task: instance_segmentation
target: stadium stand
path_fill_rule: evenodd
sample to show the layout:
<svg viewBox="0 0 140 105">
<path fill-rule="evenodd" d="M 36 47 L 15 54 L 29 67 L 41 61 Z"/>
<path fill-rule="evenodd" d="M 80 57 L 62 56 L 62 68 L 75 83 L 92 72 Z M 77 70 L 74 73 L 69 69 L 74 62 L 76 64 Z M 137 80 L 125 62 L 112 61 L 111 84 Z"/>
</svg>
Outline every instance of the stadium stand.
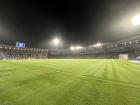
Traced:
<svg viewBox="0 0 140 105">
<path fill-rule="evenodd" d="M 28 48 L 18 48 L 14 46 L 10 46 L 2 44 L 0 44 L 0 59 L 35 59 L 52 58 L 119 58 L 119 54 L 128 54 L 128 58 L 131 59 L 140 59 L 140 36 L 137 36 L 123 40 L 118 41 L 110 43 L 103 44 L 103 45 L 99 47 L 92 45 L 87 47 L 83 47 L 79 49 L 46 49 Z"/>
<path fill-rule="evenodd" d="M 0 44 L 0 59 L 39 59 L 48 58 L 48 50 L 44 49 L 30 48 L 18 48 L 13 46 L 3 45 L 5 44 Z"/>
<path fill-rule="evenodd" d="M 50 57 L 48 58 L 119 58 L 119 54 L 128 54 L 130 59 L 135 59 L 140 57 L 140 36 L 134 36 L 136 37 L 132 37 L 127 39 L 114 42 L 110 43 L 104 44 L 100 47 L 97 47 L 93 45 L 79 49 L 72 50 L 70 49 L 57 49 L 49 50 L 48 56 Z"/>
</svg>

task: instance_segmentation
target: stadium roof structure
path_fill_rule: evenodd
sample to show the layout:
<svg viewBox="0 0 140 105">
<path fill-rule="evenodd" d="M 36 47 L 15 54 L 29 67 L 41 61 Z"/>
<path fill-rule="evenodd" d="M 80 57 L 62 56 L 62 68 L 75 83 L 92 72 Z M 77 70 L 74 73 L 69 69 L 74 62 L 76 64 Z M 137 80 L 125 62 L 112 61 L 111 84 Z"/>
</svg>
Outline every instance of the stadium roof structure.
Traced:
<svg viewBox="0 0 140 105">
<path fill-rule="evenodd" d="M 86 47 L 82 47 L 76 48 L 72 47 L 71 49 L 49 49 L 49 55 L 52 57 L 59 57 L 68 56 L 66 57 L 73 56 L 86 56 L 90 57 L 92 56 L 97 57 L 98 55 L 98 57 L 102 56 L 102 57 L 104 56 L 109 58 L 114 57 L 116 57 L 117 58 L 119 54 L 121 54 L 125 53 L 129 54 L 129 57 L 137 58 L 135 57 L 140 56 L 139 53 L 140 55 L 140 36 L 136 36 L 122 40 L 116 41 L 111 43 L 107 43 L 103 44 L 104 43 L 99 43 Z"/>
<path fill-rule="evenodd" d="M 114 46 L 112 45 L 116 46 L 118 44 L 127 45 L 128 44 L 132 44 L 132 42 L 138 44 L 136 43 L 140 43 L 140 35 L 138 35 L 136 36 L 131 37 L 124 39 L 120 40 L 109 43 L 96 43 L 98 44 L 102 44 L 102 46 L 109 46 L 111 45 Z M 90 47 L 95 47 L 97 45 L 95 44 L 93 45 L 87 46 Z"/>
</svg>

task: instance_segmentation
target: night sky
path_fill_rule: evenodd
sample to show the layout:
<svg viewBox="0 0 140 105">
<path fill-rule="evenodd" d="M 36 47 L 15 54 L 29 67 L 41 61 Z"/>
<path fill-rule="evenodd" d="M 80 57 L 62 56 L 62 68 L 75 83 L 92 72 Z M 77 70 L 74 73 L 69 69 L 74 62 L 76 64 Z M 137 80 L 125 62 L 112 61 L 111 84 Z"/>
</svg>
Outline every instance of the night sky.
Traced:
<svg viewBox="0 0 140 105">
<path fill-rule="evenodd" d="M 110 42 L 122 39 L 139 34 L 140 32 L 140 26 L 132 26 L 131 20 L 135 15 L 140 14 L 140 0 L 67 0 L 63 1 L 59 0 L 45 0 L 43 1 L 39 0 L 29 1 L 31 0 L 25 1 L 20 0 L 16 1 L 12 0 L 7 1 L 5 0 L 1 0 L 0 3 L 0 43 L 4 44 L 13 45 L 18 41 L 21 42 L 25 42 L 28 47 L 51 48 L 52 48 L 51 44 L 49 43 L 54 37 L 58 37 L 62 39 L 63 44 L 62 48 L 66 48 L 72 45 L 79 45 L 86 46 L 91 45 L 97 42 Z"/>
</svg>

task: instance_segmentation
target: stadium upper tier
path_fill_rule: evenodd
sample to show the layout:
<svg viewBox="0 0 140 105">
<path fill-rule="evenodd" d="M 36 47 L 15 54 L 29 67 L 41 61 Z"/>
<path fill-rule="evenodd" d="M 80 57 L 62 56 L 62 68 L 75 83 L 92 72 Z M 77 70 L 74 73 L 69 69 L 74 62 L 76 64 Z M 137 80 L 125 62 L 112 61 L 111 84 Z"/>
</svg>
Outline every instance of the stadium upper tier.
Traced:
<svg viewBox="0 0 140 105">
<path fill-rule="evenodd" d="M 129 55 L 129 57 L 136 58 L 138 56 L 140 56 L 140 36 L 137 36 L 127 39 L 114 42 L 105 44 L 99 44 L 98 46 L 96 45 L 92 45 L 88 47 L 82 47 L 79 49 L 57 49 L 49 50 L 49 57 L 65 57 L 63 56 L 68 57 L 72 56 L 74 57 L 78 56 L 85 57 L 102 57 L 100 58 L 104 57 L 108 58 L 117 57 L 118 57 L 118 54 L 123 53 L 128 53 Z"/>
<path fill-rule="evenodd" d="M 46 49 L 32 48 L 18 48 L 14 46 L 4 45 L 5 44 L 0 44 L 0 59 L 24 59 L 35 58 L 33 59 L 38 58 L 47 58 L 48 56 L 48 50 Z"/>
</svg>

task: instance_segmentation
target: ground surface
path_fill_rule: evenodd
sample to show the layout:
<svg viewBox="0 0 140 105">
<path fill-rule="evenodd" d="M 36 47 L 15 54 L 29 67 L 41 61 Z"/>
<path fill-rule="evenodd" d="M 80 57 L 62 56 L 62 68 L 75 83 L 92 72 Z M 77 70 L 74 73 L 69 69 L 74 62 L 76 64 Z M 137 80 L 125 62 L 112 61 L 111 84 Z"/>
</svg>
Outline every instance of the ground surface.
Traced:
<svg viewBox="0 0 140 105">
<path fill-rule="evenodd" d="M 140 64 L 135 64 L 128 61 L 110 60 L 85 60 L 87 59 L 81 60 L 76 60 L 68 59 L 58 60 L 52 59 L 54 60 L 39 60 L 5 61 L 0 61 L 0 105 L 140 105 Z"/>
</svg>

